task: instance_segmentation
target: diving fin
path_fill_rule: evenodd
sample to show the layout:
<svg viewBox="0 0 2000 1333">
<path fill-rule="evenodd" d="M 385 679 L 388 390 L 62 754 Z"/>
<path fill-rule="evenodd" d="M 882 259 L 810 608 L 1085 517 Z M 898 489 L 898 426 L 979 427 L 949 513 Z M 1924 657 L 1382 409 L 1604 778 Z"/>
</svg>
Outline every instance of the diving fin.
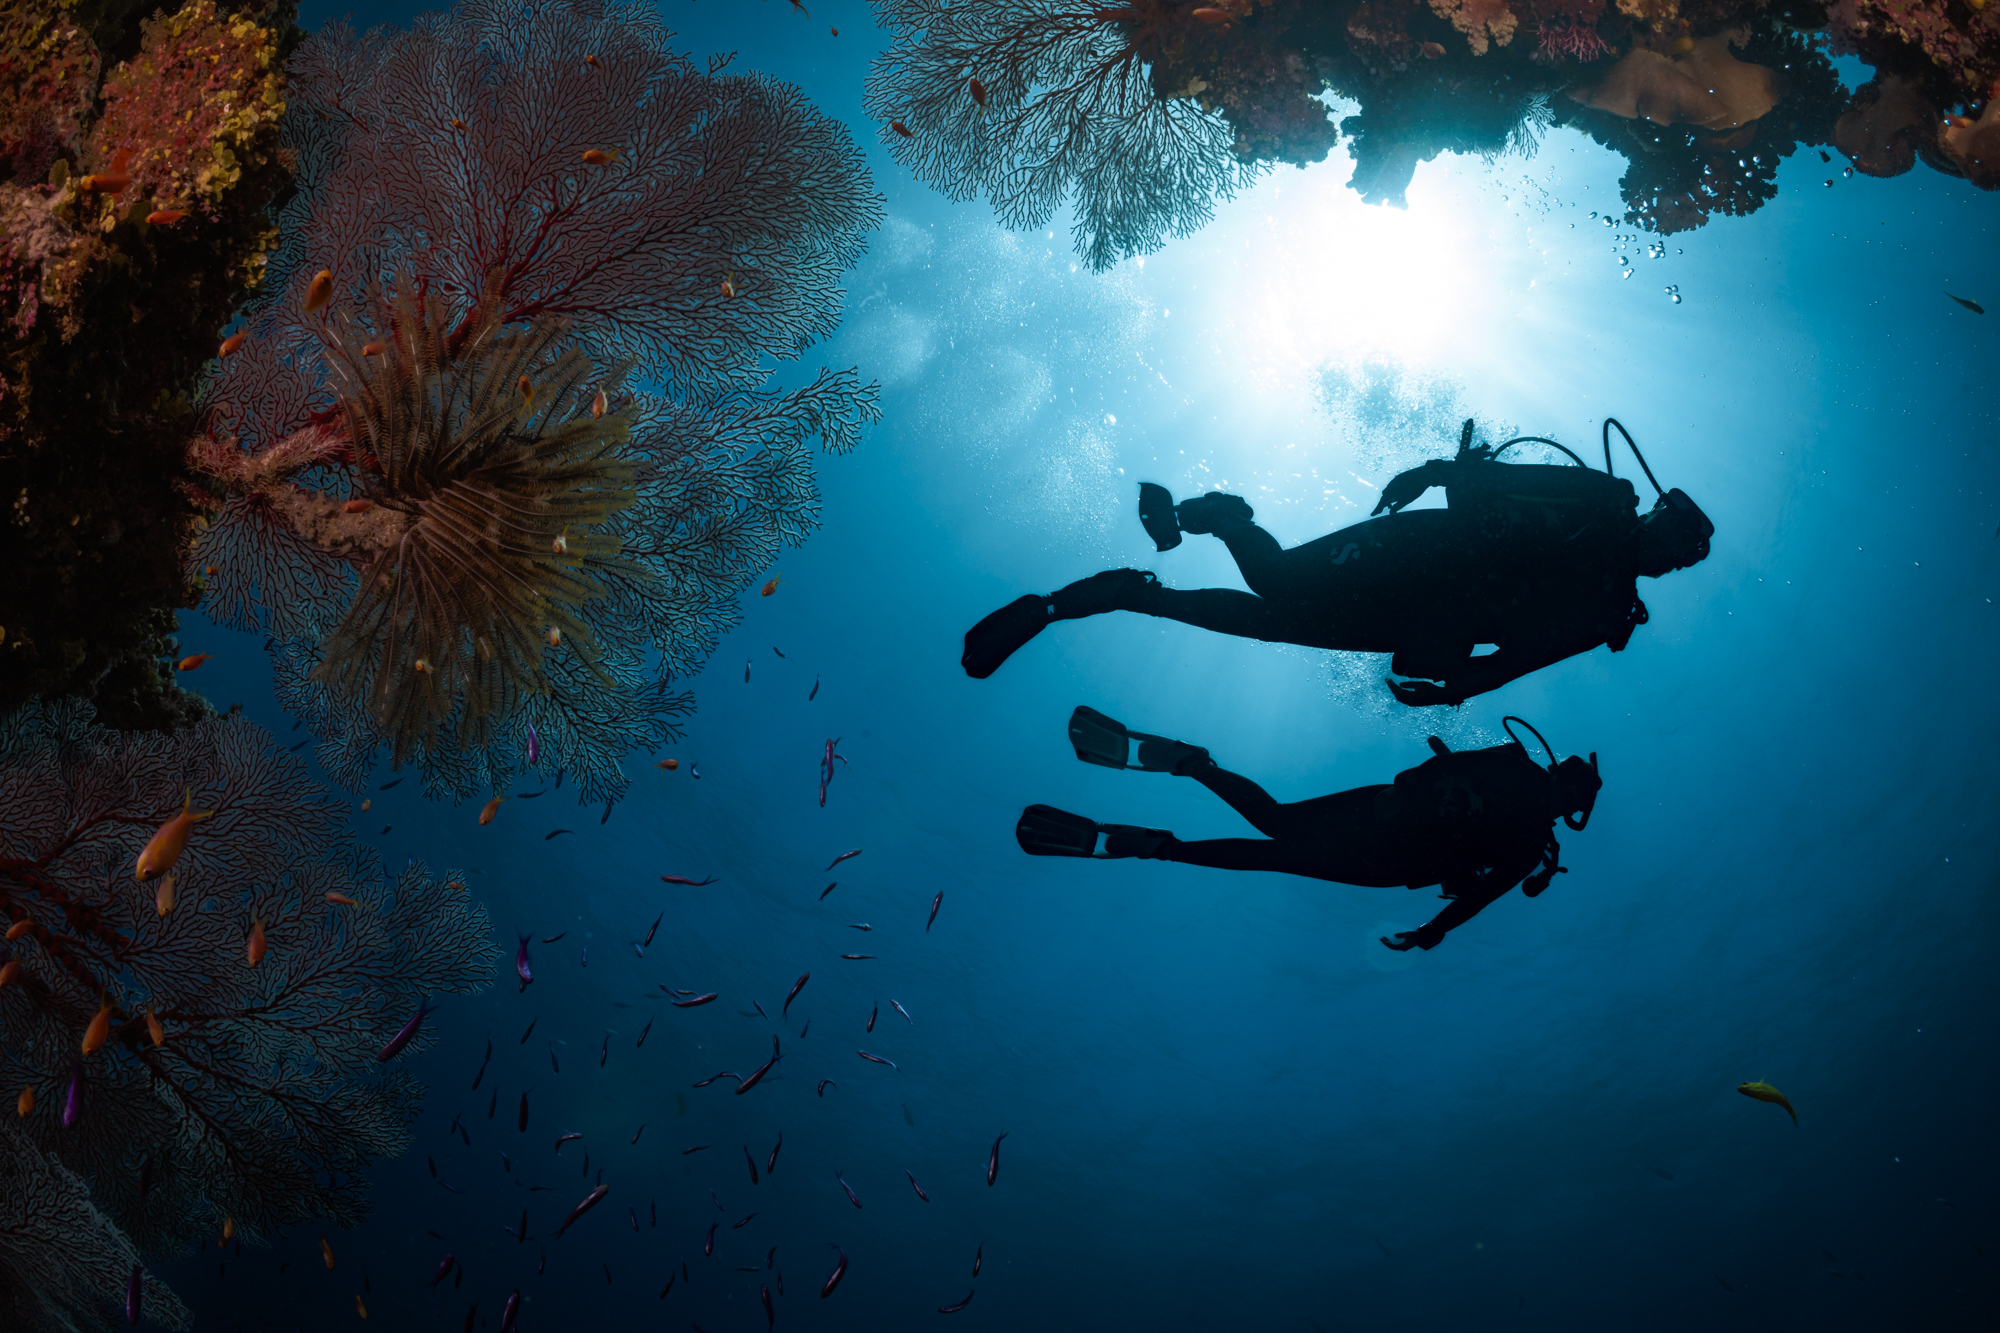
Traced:
<svg viewBox="0 0 2000 1333">
<path fill-rule="evenodd" d="M 1023 851 L 1031 855 L 1090 858 L 1095 854 L 1098 825 L 1089 819 L 1045 805 L 1036 804 L 1026 808 L 1017 823 L 1016 839 Z"/>
<path fill-rule="evenodd" d="M 1069 736 L 1078 758 L 1082 761 L 1116 769 L 1138 768 L 1143 771 L 1174 773 L 1182 763 L 1195 756 L 1207 756 L 1205 749 L 1165 737 L 1130 731 L 1114 719 L 1085 706 L 1077 706 L 1070 719 Z M 1135 761 L 1131 753 L 1131 741 L 1139 742 Z"/>
<path fill-rule="evenodd" d="M 1158 551 L 1163 552 L 1173 549 L 1181 544 L 1182 536 L 1171 493 L 1164 487 L 1154 483 L 1141 482 L 1140 486 L 1139 513 L 1142 524 L 1149 537 L 1154 540 Z"/>
</svg>

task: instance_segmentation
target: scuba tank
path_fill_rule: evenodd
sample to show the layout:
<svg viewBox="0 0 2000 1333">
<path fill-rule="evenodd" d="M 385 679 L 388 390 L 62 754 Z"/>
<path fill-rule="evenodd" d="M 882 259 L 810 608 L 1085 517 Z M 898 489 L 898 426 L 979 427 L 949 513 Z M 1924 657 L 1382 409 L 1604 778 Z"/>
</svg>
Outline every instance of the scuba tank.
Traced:
<svg viewBox="0 0 2000 1333">
<path fill-rule="evenodd" d="M 1470 520 L 1484 536 L 1501 539 L 1540 534 L 1558 541 L 1570 540 L 1592 525 L 1614 516 L 1628 523 L 1637 515 L 1638 495 L 1631 482 L 1591 468 L 1569 449 L 1546 437 L 1518 436 L 1492 447 L 1472 445 L 1473 420 L 1465 421 L 1457 455 L 1446 490 L 1448 508 Z M 1514 444 L 1539 443 L 1555 448 L 1575 461 L 1575 466 L 1547 464 L 1499 465 L 1499 456 Z"/>
</svg>

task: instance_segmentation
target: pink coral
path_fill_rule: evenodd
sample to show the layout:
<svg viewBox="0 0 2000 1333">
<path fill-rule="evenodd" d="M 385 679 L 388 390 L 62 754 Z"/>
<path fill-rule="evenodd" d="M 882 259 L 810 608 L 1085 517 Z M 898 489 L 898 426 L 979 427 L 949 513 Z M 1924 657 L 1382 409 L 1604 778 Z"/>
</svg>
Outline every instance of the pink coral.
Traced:
<svg viewBox="0 0 2000 1333">
<path fill-rule="evenodd" d="M 1535 58 L 1549 60 L 1568 58 L 1583 64 L 1609 54 L 1609 49 L 1594 28 L 1585 26 L 1563 15 L 1559 22 L 1545 21 L 1538 22 L 1537 35 L 1539 45 Z"/>
</svg>

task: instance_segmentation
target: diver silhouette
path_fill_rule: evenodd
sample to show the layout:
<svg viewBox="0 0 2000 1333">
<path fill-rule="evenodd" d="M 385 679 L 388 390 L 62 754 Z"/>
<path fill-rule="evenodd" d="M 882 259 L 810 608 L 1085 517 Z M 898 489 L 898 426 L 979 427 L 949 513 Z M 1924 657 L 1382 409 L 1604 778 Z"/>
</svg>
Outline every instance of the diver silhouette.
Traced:
<svg viewBox="0 0 2000 1333">
<path fill-rule="evenodd" d="M 1079 759 L 1113 768 L 1132 768 L 1193 778 L 1220 797 L 1267 837 L 1182 841 L 1166 830 L 1095 821 L 1044 805 L 1028 806 L 1016 826 L 1017 843 L 1032 856 L 1154 859 L 1222 869 L 1272 871 L 1366 887 L 1440 887 L 1450 903 L 1427 924 L 1380 941 L 1392 950 L 1432 949 L 1452 930 L 1520 883 L 1525 896 L 1537 897 L 1563 868 L 1552 825 L 1558 817 L 1577 832 L 1587 825 L 1601 784 L 1595 755 L 1538 765 L 1518 738 L 1493 748 L 1453 752 L 1436 736 L 1428 738 L 1434 757 L 1384 783 L 1282 804 L 1249 779 L 1218 767 L 1204 748 L 1134 731 L 1090 708 L 1078 707 L 1070 719 L 1070 737 Z"/>
<path fill-rule="evenodd" d="M 1472 445 L 1473 422 L 1465 422 L 1456 458 L 1430 460 L 1387 483 L 1370 519 L 1288 550 L 1253 522 L 1252 508 L 1239 497 L 1215 492 L 1174 505 L 1165 487 L 1141 484 L 1140 518 L 1161 552 L 1179 545 L 1182 532 L 1213 534 L 1226 543 L 1251 591 L 1167 588 L 1148 570 L 1110 569 L 1044 595 L 1025 595 L 981 620 L 966 634 L 962 666 L 981 680 L 1051 623 L 1125 609 L 1236 636 L 1339 650 L 1391 653 L 1394 674 L 1422 679 L 1386 682 L 1398 700 L 1409 705 L 1454 704 L 1601 644 L 1621 652 L 1648 614 L 1634 581 L 1691 566 L 1706 557 L 1714 525 L 1682 490 L 1661 491 L 1635 444 L 1631 447 L 1660 499 L 1642 516 L 1632 484 L 1611 474 L 1611 428 L 1633 443 L 1621 424 L 1608 418 L 1603 429 L 1606 469 L 1599 473 L 1553 440 L 1521 436 L 1495 447 Z M 1498 454 L 1528 440 L 1551 445 L 1576 460 L 1577 466 L 1502 464 Z M 1400 512 L 1434 486 L 1446 487 L 1447 508 Z M 1476 656 L 1483 643 L 1498 651 Z"/>
</svg>

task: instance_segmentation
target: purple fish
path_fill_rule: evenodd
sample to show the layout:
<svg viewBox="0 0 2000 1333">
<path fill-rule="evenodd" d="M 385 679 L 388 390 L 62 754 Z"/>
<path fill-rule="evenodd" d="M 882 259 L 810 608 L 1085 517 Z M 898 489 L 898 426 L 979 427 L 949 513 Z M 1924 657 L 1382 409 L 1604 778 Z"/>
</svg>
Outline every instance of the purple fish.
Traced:
<svg viewBox="0 0 2000 1333">
<path fill-rule="evenodd" d="M 855 849 L 838 855 L 826 868 L 828 872 L 841 863 L 860 855 L 864 849 Z"/>
<path fill-rule="evenodd" d="M 943 892 L 941 889 L 935 896 L 926 925 L 926 933 L 929 933 L 931 926 L 935 920 L 942 902 Z"/>
<path fill-rule="evenodd" d="M 707 1233 L 704 1245 L 704 1256 L 712 1256 L 714 1252 L 715 1236 L 718 1224 L 712 1224 Z"/>
<path fill-rule="evenodd" d="M 892 998 L 892 1005 L 913 1027 L 914 1021 L 901 1004 Z"/>
<path fill-rule="evenodd" d="M 955 1313 L 963 1310 L 970 1304 L 975 1293 L 969 1290 L 967 1297 L 957 1304 L 938 1308 L 938 1313 L 943 1314 Z"/>
<path fill-rule="evenodd" d="M 696 887 L 703 887 L 716 882 L 717 877 L 710 875 L 698 881 L 684 876 L 668 874 L 659 876 L 663 883 Z"/>
<path fill-rule="evenodd" d="M 711 992 L 685 1000 L 671 1000 L 672 1006 L 686 1008 L 704 1005 L 713 1001 L 718 997 L 718 993 Z"/>
<path fill-rule="evenodd" d="M 836 1246 L 839 1253 L 839 1258 L 836 1268 L 826 1281 L 820 1294 L 822 1299 L 829 1297 L 840 1283 L 848 1267 L 848 1259 L 843 1250 Z"/>
<path fill-rule="evenodd" d="M 742 1095 L 755 1086 L 776 1063 L 782 1058 L 779 1052 L 779 1040 L 774 1034 L 773 1039 L 774 1054 L 769 1060 L 750 1075 L 741 1080 L 738 1088 L 734 1090 L 735 1095 Z"/>
<path fill-rule="evenodd" d="M 867 1060 L 880 1064 L 887 1065 L 893 1069 L 900 1069 L 893 1061 L 887 1059 L 863 1050 L 857 1050 L 857 1055 Z"/>
<path fill-rule="evenodd" d="M 766 1168 L 766 1175 L 774 1174 L 776 1162 L 782 1147 L 783 1138 L 781 1131 L 777 1141 L 770 1153 Z"/>
<path fill-rule="evenodd" d="M 377 1060 L 385 1063 L 400 1054 L 417 1034 L 423 1017 L 436 1008 L 420 1000 L 420 1006 L 417 1012 L 378 1053 Z"/>
<path fill-rule="evenodd" d="M 516 961 L 516 969 L 522 991 L 534 980 L 528 946 L 531 936 L 527 935 L 519 935 L 519 944 Z"/>
<path fill-rule="evenodd" d="M 608 1194 L 609 1186 L 599 1184 L 585 1199 L 576 1206 L 558 1229 L 556 1235 L 559 1239 L 568 1228 L 594 1207 L 604 1197 Z"/>
<path fill-rule="evenodd" d="M 906 1174 L 913 1188 L 920 1199 L 928 1204 L 929 1201 L 928 1196 L 915 1179 L 913 1174 L 906 1169 Z"/>
<path fill-rule="evenodd" d="M 994 1185 L 997 1175 L 1000 1143 L 1009 1135 L 1004 1130 L 996 1139 L 992 1145 L 987 1176 L 989 1186 Z"/>
<path fill-rule="evenodd" d="M 837 1171 L 836 1178 L 850 1200 L 857 1209 L 861 1209 L 862 1205 L 856 1194 L 844 1179 L 843 1174 Z"/>
<path fill-rule="evenodd" d="M 531 722 L 526 725 L 527 735 L 527 748 L 526 753 L 528 765 L 532 767 L 538 762 L 540 748 L 538 737 Z"/>
<path fill-rule="evenodd" d="M 72 1075 L 65 1104 L 61 1116 L 61 1125 L 65 1128 L 73 1127 L 81 1117 L 84 1071 L 81 1057 L 72 1057 Z"/>
<path fill-rule="evenodd" d="M 510 1295 L 505 1306 L 500 1327 L 500 1333 L 511 1333 L 517 1319 L 521 1301 L 521 1294 L 517 1288 Z"/>
<path fill-rule="evenodd" d="M 767 1331 L 775 1326 L 775 1315 L 769 1287 L 760 1283 L 760 1295 L 763 1307 L 767 1315 Z"/>
<path fill-rule="evenodd" d="M 143 1268 L 140 1263 L 135 1262 L 132 1267 L 126 1290 L 125 1311 L 127 1325 L 136 1325 L 139 1319 L 141 1303 Z"/>
<path fill-rule="evenodd" d="M 742 1148 L 750 1174 L 753 1185 L 759 1184 L 758 1172 L 753 1159 L 746 1145 Z"/>
<path fill-rule="evenodd" d="M 455 1263 L 455 1254 L 447 1253 L 438 1268 L 430 1286 L 434 1291 L 438 1286 L 450 1273 Z"/>
<path fill-rule="evenodd" d="M 559 1156 L 563 1147 L 567 1142 L 580 1140 L 585 1136 L 579 1132 L 569 1132 L 559 1137 L 554 1144 L 555 1153 Z"/>
<path fill-rule="evenodd" d="M 788 994 L 781 1008 L 781 1016 L 788 1015 L 789 1006 L 807 983 L 811 976 L 809 971 L 799 977 Z"/>
</svg>

